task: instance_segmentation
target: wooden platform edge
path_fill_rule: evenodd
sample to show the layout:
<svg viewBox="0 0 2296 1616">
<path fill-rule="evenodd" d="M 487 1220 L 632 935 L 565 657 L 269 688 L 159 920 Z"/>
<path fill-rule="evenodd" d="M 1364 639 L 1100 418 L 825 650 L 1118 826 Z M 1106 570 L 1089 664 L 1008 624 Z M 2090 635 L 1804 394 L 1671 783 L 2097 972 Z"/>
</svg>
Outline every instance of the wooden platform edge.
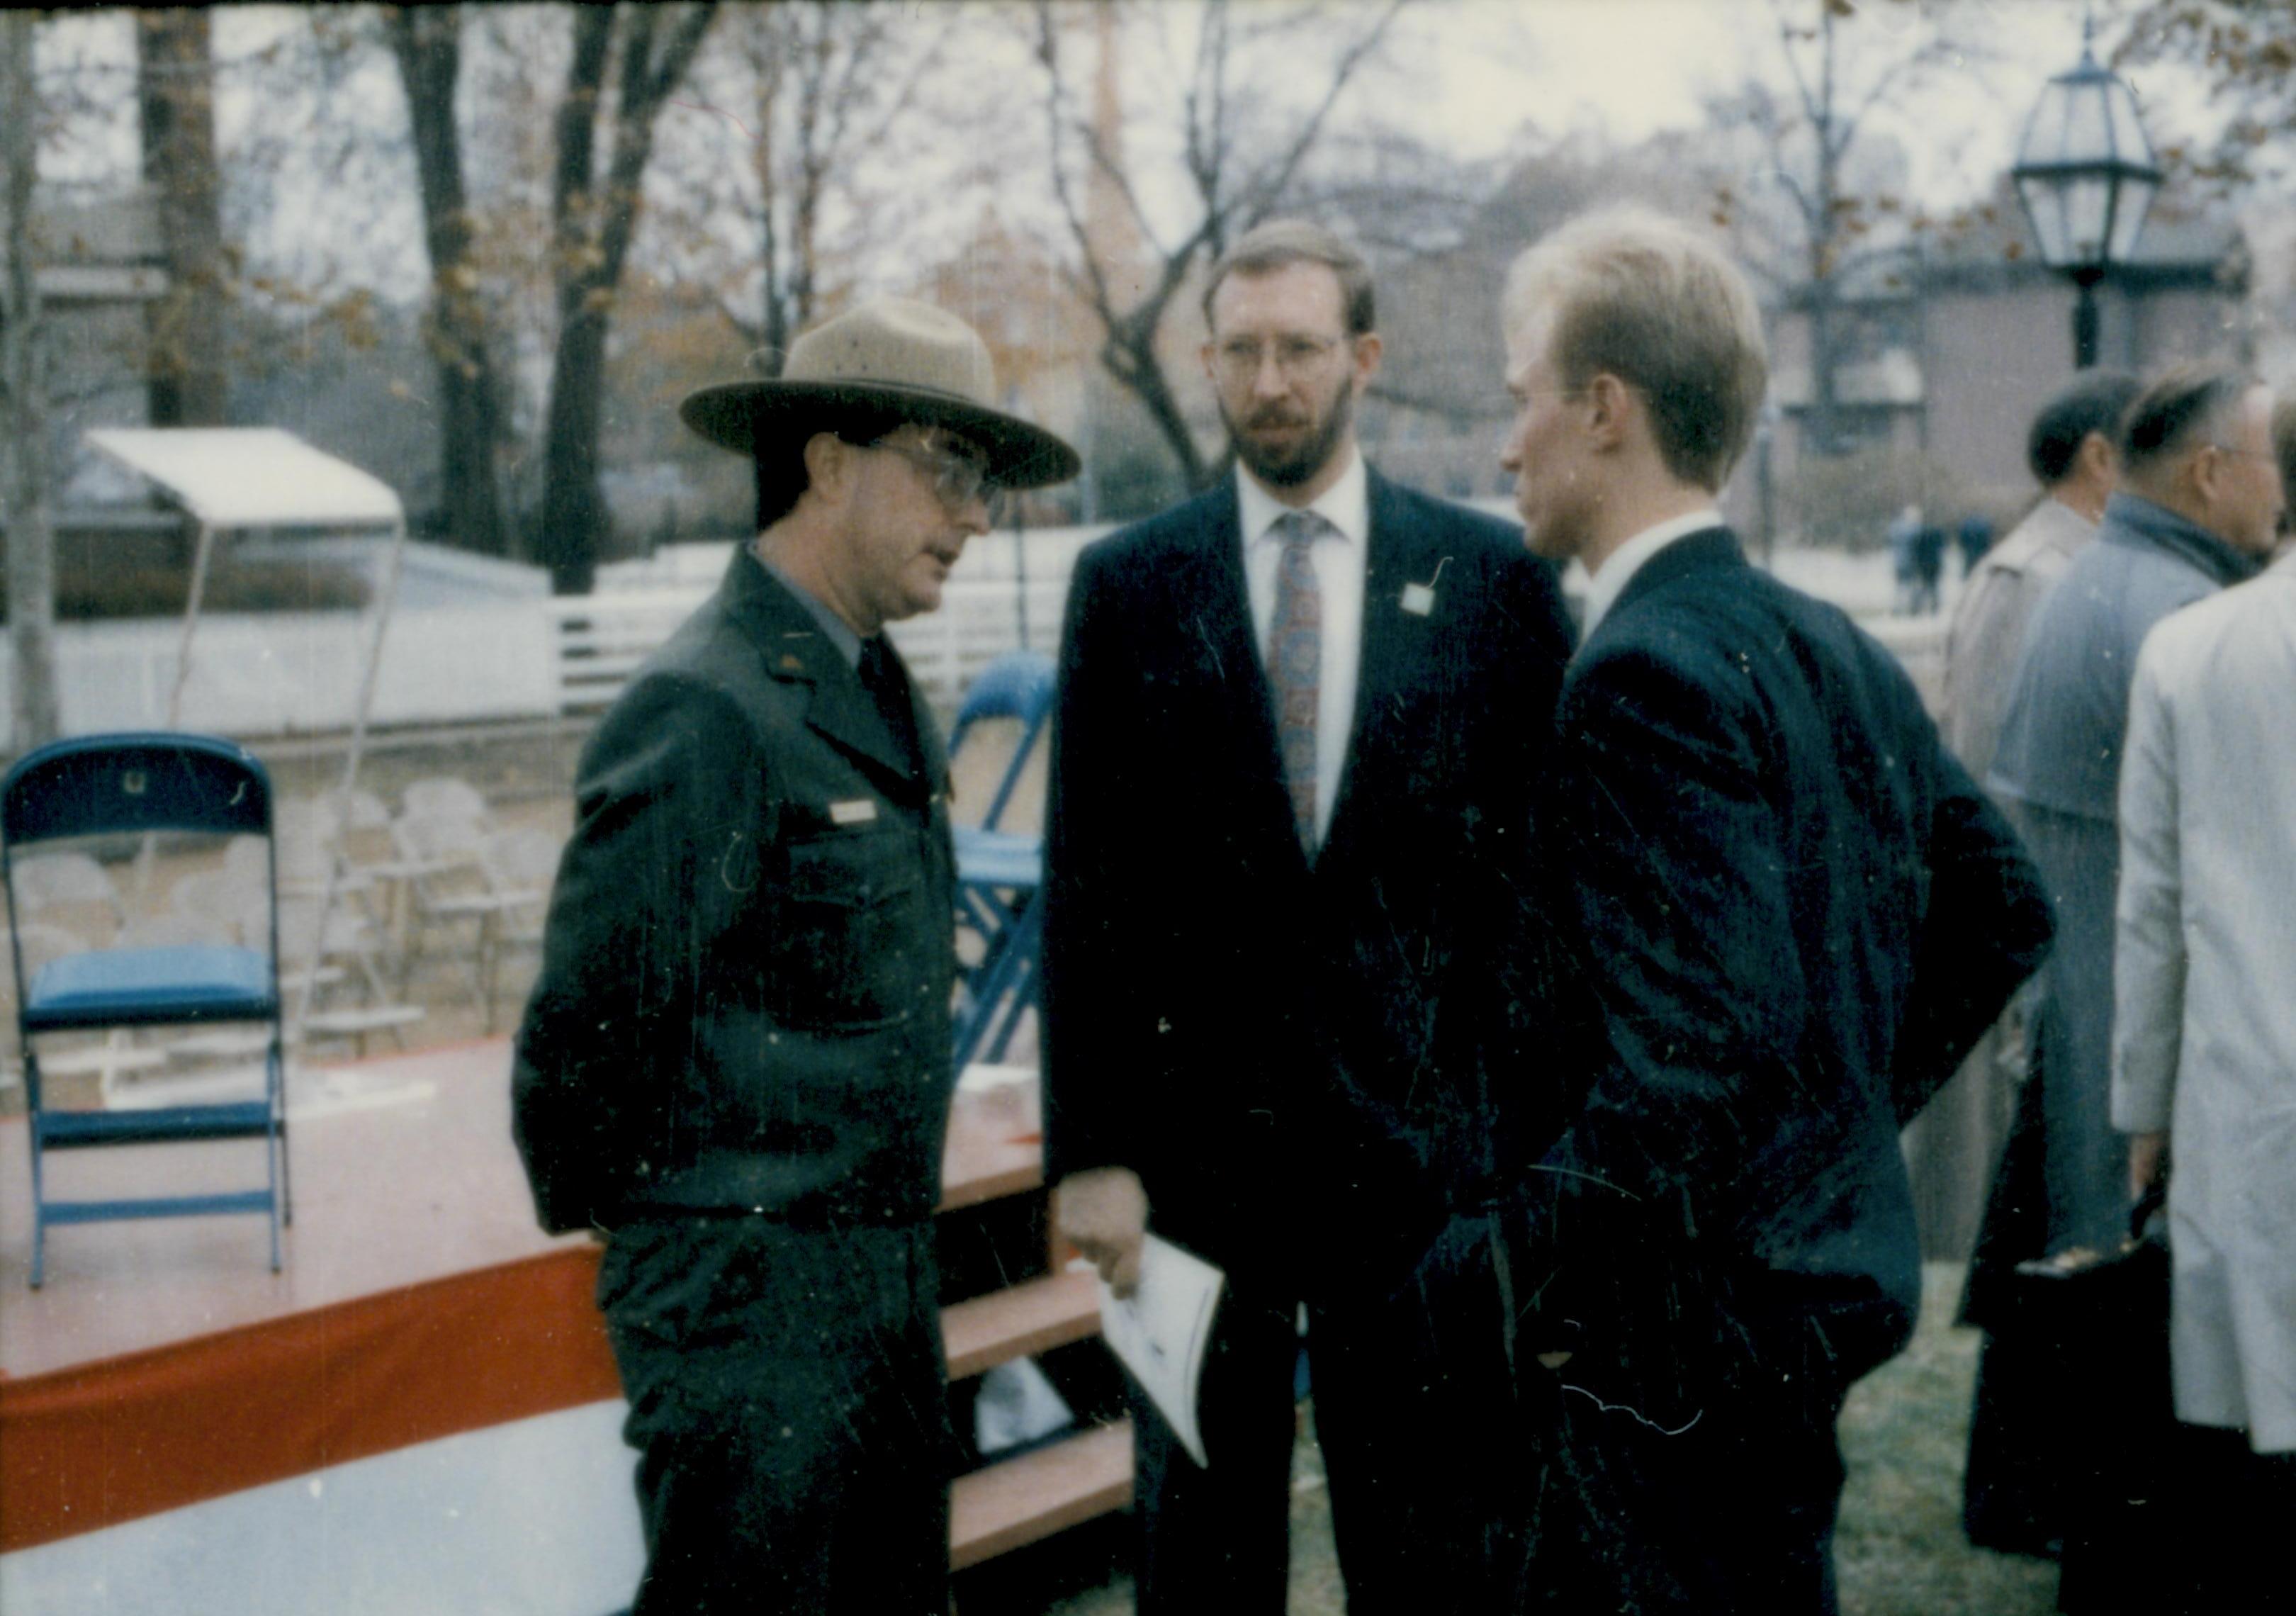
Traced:
<svg viewBox="0 0 2296 1616">
<path fill-rule="evenodd" d="M 1093 1518 L 1127 1506 L 1133 1497 L 1133 1435 L 1129 1419 L 1119 1420 L 959 1478 L 953 1484 L 950 1505 L 952 1570 L 962 1570 L 1049 1537 Z"/>
<path fill-rule="evenodd" d="M 1098 1334 L 1100 1327 L 1096 1284 L 1089 1273 L 1057 1273 L 948 1306 L 941 1316 L 948 1376 L 953 1382 L 978 1374 L 998 1364 L 1042 1352 Z"/>
</svg>

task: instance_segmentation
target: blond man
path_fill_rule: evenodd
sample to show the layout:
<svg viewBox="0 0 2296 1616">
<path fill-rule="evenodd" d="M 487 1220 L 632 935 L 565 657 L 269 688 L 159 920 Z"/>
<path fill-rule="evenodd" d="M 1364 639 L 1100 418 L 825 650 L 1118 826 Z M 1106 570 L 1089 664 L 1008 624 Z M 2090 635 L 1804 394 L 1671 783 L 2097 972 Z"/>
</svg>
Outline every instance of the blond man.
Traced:
<svg viewBox="0 0 2296 1616">
<path fill-rule="evenodd" d="M 1518 410 L 1504 454 L 1534 553 L 1584 563 L 1590 576 L 1585 638 L 1566 677 L 1532 833 L 1549 852 L 1547 967 L 1586 1016 L 1570 1062 L 1581 1075 L 1556 1137 L 1523 1171 L 1516 1237 L 1496 1269 L 1513 1299 L 1523 1408 L 1552 1411 L 1538 1497 L 1515 1501 L 1533 1528 L 1511 1597 L 1531 1608 L 1795 1614 L 1835 1609 L 1830 1541 L 1842 1475 L 1833 1424 L 1848 1386 L 1903 1346 L 1920 1292 L 1915 1223 L 1897 1136 L 2046 950 L 2048 906 L 2005 822 L 1942 746 L 1904 671 L 1844 615 L 1751 567 L 1715 504 L 1749 437 L 1767 379 L 1758 310 L 1742 275 L 1701 234 L 1652 213 L 1622 209 L 1578 219 L 1522 255 L 1503 302 L 1508 387 Z M 1526 1084 L 1526 1107 L 1554 1103 Z"/>
</svg>

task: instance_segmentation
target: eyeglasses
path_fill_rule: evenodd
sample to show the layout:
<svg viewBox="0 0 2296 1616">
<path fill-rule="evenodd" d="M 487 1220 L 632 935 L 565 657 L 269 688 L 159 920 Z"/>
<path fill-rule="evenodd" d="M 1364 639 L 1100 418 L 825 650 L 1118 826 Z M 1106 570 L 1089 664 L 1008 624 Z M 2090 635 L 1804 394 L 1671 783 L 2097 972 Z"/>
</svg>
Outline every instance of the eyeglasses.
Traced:
<svg viewBox="0 0 2296 1616">
<path fill-rule="evenodd" d="M 1255 377 L 1271 353 L 1280 374 L 1290 380 L 1314 370 L 1340 346 L 1340 339 L 1291 335 L 1267 340 L 1239 336 L 1219 343 L 1215 349 L 1217 365 L 1226 375 L 1238 381 Z"/>
<path fill-rule="evenodd" d="M 1550 398 L 1563 404 L 1573 403 L 1586 397 L 1591 390 L 1586 386 L 1567 388 L 1508 389 L 1509 397 L 1518 411 L 1527 410 L 1538 400 Z"/>
<path fill-rule="evenodd" d="M 927 474 L 933 493 L 951 516 L 959 514 L 978 497 L 989 506 L 992 521 L 997 517 L 1003 504 L 1003 491 L 996 486 L 980 453 L 966 446 L 961 447 L 933 428 L 920 440 L 887 436 L 866 446 L 900 457 Z"/>
<path fill-rule="evenodd" d="M 2226 455 L 2259 460 L 2276 463 L 2277 455 L 2272 453 L 2256 450 L 2210 441 L 2204 446 Z"/>
</svg>

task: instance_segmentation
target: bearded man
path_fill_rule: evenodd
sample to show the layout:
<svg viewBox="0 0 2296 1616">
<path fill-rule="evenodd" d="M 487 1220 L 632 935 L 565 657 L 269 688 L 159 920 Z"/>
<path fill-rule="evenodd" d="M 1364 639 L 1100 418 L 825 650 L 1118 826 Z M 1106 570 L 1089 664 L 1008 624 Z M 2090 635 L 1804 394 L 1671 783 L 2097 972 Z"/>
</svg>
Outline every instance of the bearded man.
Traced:
<svg viewBox="0 0 2296 1616">
<path fill-rule="evenodd" d="M 1278 220 L 1240 239 L 1210 272 L 1203 358 L 1239 464 L 1210 491 L 1087 548 L 1070 592 L 1054 738 L 1044 988 L 1048 1160 L 1062 1229 L 1120 1291 L 1135 1282 L 1146 1227 L 1226 1271 L 1198 1410 L 1209 1467 L 1197 1466 L 1152 1407 L 1136 1398 L 1141 1612 L 1284 1609 L 1295 1368 L 1305 1313 L 1316 1412 L 1350 1611 L 1420 1610 L 1449 1577 L 1445 1537 L 1466 1518 L 1440 1492 L 1461 1356 L 1435 1350 L 1441 1316 L 1410 1277 L 1454 1209 L 1480 1203 L 1499 1157 L 1483 1097 L 1484 1046 L 1510 996 L 1490 967 L 1518 906 L 1509 883 L 1570 636 L 1553 567 L 1528 557 L 1513 527 L 1394 486 L 1364 465 L 1353 414 L 1382 357 L 1369 272 L 1348 245 L 1313 225 Z"/>
</svg>

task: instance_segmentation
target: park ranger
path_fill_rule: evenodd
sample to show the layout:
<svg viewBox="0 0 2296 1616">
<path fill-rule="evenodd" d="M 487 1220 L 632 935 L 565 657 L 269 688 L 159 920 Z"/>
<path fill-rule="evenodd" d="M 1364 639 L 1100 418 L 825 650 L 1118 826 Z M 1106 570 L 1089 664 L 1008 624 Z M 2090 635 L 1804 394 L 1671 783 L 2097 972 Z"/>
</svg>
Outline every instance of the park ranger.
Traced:
<svg viewBox="0 0 2296 1616">
<path fill-rule="evenodd" d="M 988 351 L 966 323 L 928 304 L 890 298 L 834 318 L 797 340 L 779 376 L 704 388 L 680 407 L 689 427 L 754 462 L 758 534 L 734 556 L 720 588 L 643 669 L 600 724 L 579 764 L 575 827 L 553 896 L 539 980 L 521 1029 L 513 1080 L 514 1128 L 545 1227 L 594 1230 L 605 1243 L 598 1294 L 627 1395 L 648 1561 L 635 1613 L 783 1610 L 939 1615 L 946 1608 L 948 1431 L 931 1228 L 951 1086 L 952 874 L 945 759 L 929 712 L 882 631 L 885 623 L 933 609 L 967 540 L 987 529 L 993 496 L 1074 476 L 1078 457 L 1058 438 L 999 409 Z"/>
</svg>

